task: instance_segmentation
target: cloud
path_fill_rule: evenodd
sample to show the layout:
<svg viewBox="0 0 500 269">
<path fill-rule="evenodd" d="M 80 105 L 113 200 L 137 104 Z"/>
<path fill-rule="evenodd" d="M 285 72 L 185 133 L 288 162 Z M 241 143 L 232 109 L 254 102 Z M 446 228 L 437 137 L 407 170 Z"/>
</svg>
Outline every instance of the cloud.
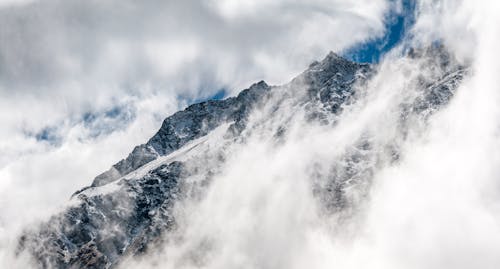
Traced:
<svg viewBox="0 0 500 269">
<path fill-rule="evenodd" d="M 268 105 L 252 115 L 249 124 L 256 123 L 245 144 L 236 144 L 224 149 L 227 159 L 201 200 L 179 205 L 176 217 L 182 224 L 177 241 L 166 245 L 164 251 L 127 264 L 143 268 L 160 264 L 172 268 L 204 266 L 208 268 L 323 268 L 496 268 L 499 262 L 499 218 L 498 179 L 500 159 L 495 149 L 499 146 L 498 117 L 500 59 L 497 50 L 500 44 L 499 19 L 500 5 L 477 1 L 421 0 L 416 6 L 416 21 L 405 40 L 383 58 L 376 76 L 358 89 L 361 93 L 357 102 L 347 107 L 335 126 L 322 126 L 306 121 L 302 110 L 287 101 L 272 119 L 263 118 L 265 111 L 286 97 L 300 95 L 302 87 L 282 89 Z M 385 13 L 391 4 L 377 1 L 221 1 L 169 3 L 129 2 L 119 5 L 113 2 L 65 2 L 49 1 L 9 7 L 0 17 L 1 120 L 2 155 L 0 177 L 0 248 L 6 247 L 21 225 L 57 209 L 74 190 L 89 183 L 91 178 L 128 153 L 133 145 L 144 142 L 158 126 L 162 118 L 186 104 L 178 96 L 188 99 L 205 98 L 226 87 L 230 95 L 249 80 L 265 79 L 273 83 L 283 83 L 312 59 L 330 49 L 341 50 L 381 34 Z M 426 62 L 400 56 L 407 47 L 425 46 L 430 43 L 441 43 L 455 54 L 460 62 L 471 66 L 470 73 L 448 105 L 428 118 L 415 117 L 408 120 L 408 130 L 402 132 L 399 120 L 402 107 L 421 97 L 422 89 L 414 82 L 424 78 L 436 79 L 441 73 Z M 354 171 L 359 177 L 372 183 L 349 189 L 348 193 L 352 207 L 344 215 L 325 214 L 310 190 L 331 175 L 330 164 L 341 170 L 347 161 L 344 156 L 355 153 L 364 157 Z M 271 135 L 283 122 L 290 126 L 285 139 L 278 146 Z M 358 149 L 359 139 L 369 139 L 372 155 Z M 397 147 L 399 160 L 392 162 L 388 145 Z M 203 158 L 198 165 L 207 166 L 206 162 L 217 158 Z"/>
<path fill-rule="evenodd" d="M 34 1 L 35 0 L 1 0 L 0 3 L 0 7 L 6 7 L 10 6 L 21 5 L 28 4 Z"/>
<path fill-rule="evenodd" d="M 316 1 L 312 2 L 282 1 L 271 4 L 265 2 L 217 2 L 185 1 L 181 3 L 170 1 L 115 2 L 77 1 L 36 1 L 21 5 L 10 5 L 0 9 L 0 94 L 4 111 L 16 111 L 15 115 L 3 113 L 2 122 L 4 126 L 1 137 L 5 145 L 12 144 L 8 140 L 26 130 L 36 133 L 69 119 L 112 108 L 124 98 L 145 98 L 156 95 L 177 96 L 190 100 L 207 98 L 223 88 L 231 95 L 252 83 L 262 79 L 278 84 L 286 82 L 316 58 L 322 57 L 329 49 L 338 51 L 383 32 L 383 17 L 389 6 L 383 1 Z"/>
<path fill-rule="evenodd" d="M 301 71 L 314 59 L 322 57 L 330 50 L 341 51 L 359 42 L 384 34 L 384 16 L 393 7 L 384 0 L 354 2 L 345 0 L 325 1 L 198 1 L 74 1 L 49 0 L 45 1 L 0 1 L 0 125 L 0 231 L 0 255 L 5 258 L 3 251 L 23 225 L 58 210 L 74 191 L 91 183 L 92 178 L 128 154 L 135 145 L 145 142 L 159 127 L 164 118 L 194 100 L 203 100 L 223 90 L 229 95 L 233 95 L 251 83 L 263 79 L 274 84 L 284 83 Z"/>
<path fill-rule="evenodd" d="M 255 112 L 251 119 L 258 123 L 245 143 L 226 150 L 228 159 L 200 202 L 182 207 L 178 216 L 182 221 L 181 234 L 161 252 L 138 261 L 137 268 L 160 265 L 170 268 L 400 268 L 496 268 L 499 261 L 499 203 L 498 180 L 500 160 L 497 150 L 499 143 L 499 77 L 500 65 L 497 48 L 500 44 L 499 5 L 485 2 L 484 1 L 419 1 L 415 25 L 405 41 L 385 57 L 371 81 L 357 89 L 364 93 L 351 107 L 347 107 L 335 126 L 323 127 L 304 121 L 301 108 L 282 106 L 272 119 L 258 117 L 266 114 L 264 109 Z M 310 184 L 319 177 L 328 176 L 328 166 L 343 161 L 343 153 L 352 149 L 360 137 L 368 138 L 372 152 L 380 153 L 375 162 L 360 162 L 358 169 L 371 171 L 367 177 L 373 183 L 359 205 L 337 219 L 320 214 Z M 423 89 L 418 81 L 438 78 L 443 74 L 427 61 L 400 56 L 407 46 L 420 47 L 431 43 L 441 43 L 456 55 L 460 64 L 470 64 L 470 72 L 458 89 L 453 99 L 441 111 L 432 111 L 432 116 L 409 118 L 406 131 L 400 124 L 401 108 L 421 97 Z M 287 124 L 290 130 L 282 144 L 278 145 L 272 141 L 272 133 L 283 118 L 292 119 Z M 389 161 L 387 145 L 395 145 L 400 154 L 397 161 Z M 284 90 L 300 94 L 300 88 Z M 287 95 L 277 94 L 281 102 Z M 353 193 L 366 191 L 362 186 Z"/>
<path fill-rule="evenodd" d="M 270 82 L 283 82 L 309 62 L 330 50 L 339 51 L 355 43 L 383 32 L 383 16 L 389 6 L 383 1 L 315 1 L 311 2 L 291 1 L 282 1 L 271 4 L 258 1 L 202 2 L 190 0 L 181 3 L 148 1 L 139 3 L 132 1 L 118 4 L 113 2 L 101 3 L 90 1 L 48 1 L 4 9 L 2 13 L 2 42 L 0 46 L 2 54 L 2 81 L 4 85 L 35 82 L 50 86 L 62 80 L 83 80 L 90 79 L 95 82 L 117 81 L 121 83 L 164 79 L 170 83 L 171 76 L 188 73 L 191 79 L 205 72 L 219 83 L 240 84 L 271 75 L 266 70 L 258 71 L 267 66 L 255 62 L 254 57 L 261 54 L 289 61 L 290 69 L 274 76 L 279 79 Z M 246 70 L 245 80 L 239 76 L 242 70 Z M 165 69 L 167 65 L 171 70 L 180 69 L 175 74 Z M 194 60 L 199 67 L 192 70 Z M 178 86 L 188 82 L 180 80 Z"/>
</svg>

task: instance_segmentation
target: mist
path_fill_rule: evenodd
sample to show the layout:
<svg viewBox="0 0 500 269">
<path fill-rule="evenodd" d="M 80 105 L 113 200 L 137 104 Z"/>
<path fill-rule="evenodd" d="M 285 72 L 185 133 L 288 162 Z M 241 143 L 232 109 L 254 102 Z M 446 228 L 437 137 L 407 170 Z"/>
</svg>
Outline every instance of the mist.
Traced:
<svg viewBox="0 0 500 269">
<path fill-rule="evenodd" d="M 336 124 L 324 126 L 305 120 L 305 111 L 298 104 L 282 105 L 273 120 L 264 118 L 276 103 L 304 92 L 299 83 L 274 94 L 268 104 L 254 112 L 252 119 L 256 124 L 246 142 L 224 152 L 229 156 L 203 198 L 195 203 L 181 206 L 179 217 L 186 226 L 179 231 L 179 238 L 154 255 L 128 263 L 122 266 L 182 268 L 475 268 L 495 268 L 499 261 L 497 253 L 500 248 L 498 178 L 499 156 L 494 149 L 498 147 L 498 62 L 499 58 L 494 48 L 499 46 L 498 7 L 490 4 L 484 7 L 476 2 L 437 1 L 423 2 L 418 5 L 418 17 L 409 37 L 384 58 L 373 77 L 364 85 L 357 85 L 358 98 L 355 103 L 347 106 L 339 118 L 329 119 Z M 425 59 L 414 59 L 404 56 L 405 48 L 421 46 L 430 40 L 437 40 L 454 55 L 456 65 L 469 66 L 466 76 L 449 103 L 441 109 L 430 108 L 426 113 L 409 117 L 407 124 L 401 125 L 402 106 L 413 102 L 422 96 L 421 84 L 414 82 L 423 77 L 429 79 L 440 77 L 443 73 Z M 371 148 L 357 165 L 354 180 L 362 181 L 348 189 L 346 203 L 339 212 L 330 212 L 314 192 L 315 186 L 331 173 L 332 164 L 346 165 L 346 156 L 353 152 L 362 140 L 368 140 Z M 276 143 L 273 128 L 286 123 L 287 130 L 282 141 Z M 389 146 L 397 149 L 398 159 L 392 158 Z"/>
<path fill-rule="evenodd" d="M 137 257 L 127 257 L 118 268 L 496 268 L 500 261 L 500 198 L 499 194 L 500 156 L 495 149 L 499 147 L 500 60 L 500 5 L 486 1 L 421 1 L 415 6 L 415 21 L 398 45 L 387 52 L 365 77 L 351 87 L 356 90 L 350 102 L 343 104 L 339 114 L 325 114 L 326 108 L 305 103 L 307 82 L 302 75 L 285 85 L 297 68 L 281 69 L 291 63 L 272 63 L 272 57 L 264 55 L 265 73 L 278 72 L 279 78 L 270 79 L 283 87 L 272 87 L 270 94 L 252 110 L 245 128 L 238 137 L 227 137 L 227 124 L 219 127 L 200 140 L 183 148 L 176 159 L 187 163 L 187 177 L 183 180 L 184 196 L 172 209 L 177 228 L 161 237 L 156 247 Z M 166 96 L 153 91 L 117 103 L 133 103 L 130 124 L 88 140 L 92 147 L 84 147 L 76 134 L 91 128 L 80 123 L 69 124 L 66 141 L 79 141 L 76 145 L 63 142 L 57 150 L 28 156 L 45 166 L 85 149 L 90 151 L 79 155 L 76 167 L 87 159 L 113 149 L 98 166 L 90 162 L 91 169 L 75 183 L 66 185 L 66 192 L 74 191 L 92 177 L 126 154 L 131 147 L 146 140 L 149 132 L 139 131 L 145 121 L 150 131 L 160 122 L 157 113 L 166 107 L 173 113 L 187 102 L 173 97 L 184 92 L 182 85 Z M 17 173 L 26 177 L 35 172 L 19 164 L 2 169 L 0 184 L 9 200 L 0 207 L 0 265 L 34 266 L 29 257 L 15 256 L 16 236 L 23 226 L 8 221 L 11 217 L 24 226 L 67 208 L 63 198 L 50 200 L 64 172 L 64 166 L 42 176 L 58 175 L 45 191 L 39 184 L 28 192 L 51 205 L 50 210 L 37 214 L 38 207 L 23 206 L 34 212 L 14 218 L 28 190 L 12 187 Z M 258 1 L 240 6 L 224 1 L 215 8 L 226 21 L 255 16 L 256 9 L 263 6 L 271 10 L 293 3 L 266 4 Z M 440 96 L 440 104 L 425 103 L 434 83 L 445 83 L 456 76 L 462 79 L 450 96 Z M 242 79 L 217 78 L 228 66 L 219 66 L 215 85 L 241 85 Z M 253 65 L 249 70 L 241 71 L 253 79 L 261 66 Z M 434 50 L 445 50 L 448 57 L 444 66 Z M 196 50 L 194 45 L 173 50 L 191 55 Z M 337 49 L 346 48 L 364 38 L 353 37 Z M 161 64 L 153 67 L 163 74 L 175 67 Z M 121 126 L 105 116 L 102 125 Z M 367 9 L 365 14 L 378 14 L 382 8 Z M 205 95 L 196 91 L 187 93 L 196 97 Z M 21 76 L 32 77 L 31 73 L 18 72 Z M 131 71 L 140 78 L 143 71 Z M 162 77 L 158 83 L 173 79 Z M 124 146 L 120 141 L 135 142 Z M 365 20 L 379 20 L 366 15 Z M 325 52 L 321 49 L 307 55 Z M 184 78 L 173 82 L 183 84 Z"/>
</svg>

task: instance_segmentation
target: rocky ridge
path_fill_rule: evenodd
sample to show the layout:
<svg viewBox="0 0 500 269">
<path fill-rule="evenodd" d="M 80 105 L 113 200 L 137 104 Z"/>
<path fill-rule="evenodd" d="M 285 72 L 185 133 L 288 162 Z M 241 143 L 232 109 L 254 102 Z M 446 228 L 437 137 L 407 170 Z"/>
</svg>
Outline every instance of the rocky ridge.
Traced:
<svg viewBox="0 0 500 269">
<path fill-rule="evenodd" d="M 68 208 L 38 227 L 26 231 L 20 239 L 19 250 L 31 253 L 40 268 L 110 268 L 119 264 L 123 257 L 139 255 L 168 239 L 169 233 L 178 227 L 173 213 L 176 203 L 188 198 L 192 200 L 217 173 L 217 164 L 224 162 L 223 146 L 237 141 L 244 143 L 245 131 L 251 131 L 248 122 L 252 111 L 272 101 L 276 112 L 284 102 L 292 102 L 294 106 L 305 108 L 307 120 L 326 125 L 335 125 L 335 115 L 340 115 L 345 106 L 356 101 L 356 86 L 366 83 L 378 71 L 376 66 L 349 61 L 331 52 L 323 61 L 311 63 L 310 67 L 288 84 L 281 86 L 270 86 L 261 81 L 242 91 L 238 96 L 220 100 L 211 100 L 195 104 L 166 118 L 158 132 L 146 143 L 135 147 L 128 156 L 94 179 L 91 186 L 75 193 Z M 360 139 L 358 144 L 343 156 L 343 165 L 333 165 L 325 180 L 317 184 L 314 190 L 318 198 L 330 212 L 338 212 L 349 205 L 350 199 L 346 190 L 348 186 L 368 184 L 373 166 L 365 163 L 377 162 L 378 156 L 369 139 Z M 401 126 L 405 126 L 405 121 L 415 116 L 430 115 L 448 102 L 462 79 L 466 75 L 467 69 L 450 63 L 450 59 L 432 63 L 442 70 L 443 75 L 431 81 L 422 80 L 414 82 L 422 85 L 423 93 L 411 102 L 401 106 Z M 205 143 L 212 135 L 223 141 L 217 150 Z M 287 130 L 285 121 L 276 128 L 276 137 L 285 136 Z M 388 145 L 395 148 L 393 161 L 397 160 L 397 145 Z M 201 178 L 195 185 L 190 179 L 194 177 Z M 300 94 L 291 91 L 299 88 Z"/>
</svg>

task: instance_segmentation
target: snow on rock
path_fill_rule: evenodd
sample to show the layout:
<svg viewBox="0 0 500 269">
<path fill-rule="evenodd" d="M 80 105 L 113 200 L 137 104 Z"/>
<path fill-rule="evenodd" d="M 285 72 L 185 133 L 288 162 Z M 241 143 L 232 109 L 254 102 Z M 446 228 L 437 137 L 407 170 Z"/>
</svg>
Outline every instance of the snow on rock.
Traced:
<svg viewBox="0 0 500 269">
<path fill-rule="evenodd" d="M 96 177 L 90 186 L 75 193 L 68 208 L 41 225 L 26 231 L 19 241 L 19 250 L 31 253 L 41 267 L 72 268 L 108 268 L 119 263 L 123 257 L 138 255 L 168 239 L 168 233 L 178 228 L 172 211 L 175 204 L 188 198 L 195 199 L 201 189 L 208 185 L 224 161 L 226 146 L 236 143 L 245 143 L 245 137 L 265 122 L 273 126 L 276 138 L 284 137 L 287 131 L 286 119 L 293 115 L 280 115 L 280 107 L 287 105 L 305 109 L 307 120 L 326 125 L 335 123 L 335 115 L 342 115 L 345 105 L 356 102 L 356 86 L 367 82 L 377 71 L 375 66 L 351 62 L 331 52 L 323 61 L 311 64 L 308 69 L 286 85 L 272 87 L 261 81 L 242 91 L 238 96 L 220 100 L 212 100 L 192 105 L 165 119 L 160 129 L 147 143 L 138 146 L 124 159 L 114 165 L 111 169 Z M 374 148 L 369 139 L 361 140 L 351 151 L 342 156 L 339 162 L 332 165 L 326 181 L 314 186 L 314 193 L 327 209 L 335 213 L 349 204 L 348 194 L 358 184 L 368 184 L 373 167 L 377 160 L 380 149 Z M 405 127 L 405 121 L 413 117 L 423 120 L 445 104 L 451 99 L 455 90 L 466 73 L 466 69 L 461 67 L 448 68 L 449 59 L 443 56 L 437 65 L 443 65 L 444 75 L 431 81 L 421 81 L 422 94 L 412 102 L 401 105 L 401 126 Z M 382 145 L 387 148 L 395 148 L 394 159 L 397 159 L 397 145 Z M 253 110 L 263 114 L 249 120 Z M 260 111 L 259 107 L 265 103 L 269 109 Z M 284 119 L 274 121 L 278 116 Z"/>
</svg>

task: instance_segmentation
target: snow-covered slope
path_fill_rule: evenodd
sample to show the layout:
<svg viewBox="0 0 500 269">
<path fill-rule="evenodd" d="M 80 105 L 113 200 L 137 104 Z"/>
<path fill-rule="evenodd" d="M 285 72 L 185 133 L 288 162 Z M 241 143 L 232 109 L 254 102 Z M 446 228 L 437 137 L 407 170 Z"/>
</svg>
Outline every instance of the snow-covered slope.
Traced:
<svg viewBox="0 0 500 269">
<path fill-rule="evenodd" d="M 291 137 L 302 140 L 310 139 L 311 149 L 315 149 L 315 140 L 322 140 L 334 144 L 355 132 L 351 129 L 334 136 L 316 132 L 312 135 L 304 125 L 310 124 L 322 130 L 332 130 L 342 124 L 339 120 L 346 111 L 367 106 L 365 96 L 372 94 L 369 89 L 377 86 L 376 75 L 380 67 L 351 62 L 331 52 L 324 60 L 311 64 L 308 69 L 286 85 L 271 87 L 262 81 L 241 92 L 238 96 L 218 101 L 212 100 L 193 105 L 165 119 L 159 131 L 145 144 L 135 147 L 128 157 L 114 165 L 111 169 L 96 177 L 91 186 L 75 193 L 67 209 L 36 228 L 28 230 L 20 239 L 19 250 L 30 252 L 41 267 L 72 268 L 107 268 L 117 265 L 125 257 L 144 254 L 171 239 L 169 235 L 180 228 L 174 210 L 185 201 L 202 201 L 205 191 L 223 170 L 228 157 L 251 139 L 271 141 L 277 147 Z M 415 64 L 422 63 L 433 68 L 434 72 L 413 77 L 407 81 L 406 87 L 414 90 L 396 97 L 386 96 L 388 102 L 399 102 L 391 108 L 398 117 L 394 136 L 377 142 L 370 133 L 377 132 L 366 123 L 353 144 L 324 162 L 328 162 L 328 170 L 313 177 L 312 190 L 326 214 L 341 214 L 348 207 L 351 211 L 366 196 L 376 167 L 399 160 L 401 143 L 412 136 L 412 125 L 425 125 L 429 118 L 450 100 L 466 73 L 466 69 L 457 65 L 440 49 L 410 55 L 408 59 L 414 58 Z M 357 116 L 356 121 L 363 121 L 362 113 Z M 375 113 L 380 108 L 374 107 L 370 113 Z"/>
</svg>

